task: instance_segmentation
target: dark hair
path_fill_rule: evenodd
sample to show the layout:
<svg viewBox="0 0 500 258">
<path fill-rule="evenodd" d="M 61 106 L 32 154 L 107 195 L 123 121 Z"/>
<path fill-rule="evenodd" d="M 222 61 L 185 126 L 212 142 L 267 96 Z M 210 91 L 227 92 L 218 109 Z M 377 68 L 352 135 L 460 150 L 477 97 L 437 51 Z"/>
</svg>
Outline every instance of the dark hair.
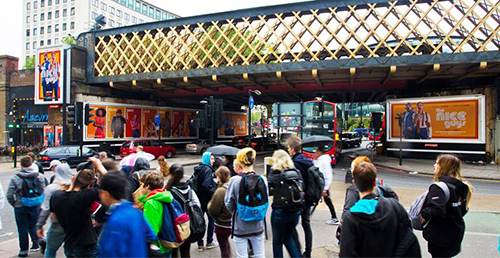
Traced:
<svg viewBox="0 0 500 258">
<path fill-rule="evenodd" d="M 220 182 L 219 182 L 221 185 L 225 183 L 229 182 L 229 181 L 231 177 L 231 173 L 229 169 L 225 166 L 222 166 L 218 168 L 215 173 L 220 180 Z"/>
<path fill-rule="evenodd" d="M 170 171 L 171 177 L 167 184 L 166 189 L 169 190 L 173 187 L 171 186 L 177 185 L 182 179 L 184 175 L 184 171 L 183 167 L 179 163 L 175 163 L 170 167 Z"/>
<path fill-rule="evenodd" d="M 287 141 L 287 146 L 292 149 L 297 153 L 301 153 L 302 149 L 302 146 L 301 139 L 295 136 L 291 136 L 293 137 L 289 137 Z"/>
<path fill-rule="evenodd" d="M 26 168 L 27 168 L 31 167 L 32 163 L 33 162 L 31 157 L 27 156 L 25 156 L 20 159 L 20 163 L 21 167 Z"/>
<path fill-rule="evenodd" d="M 84 169 L 78 173 L 74 182 L 74 186 L 77 187 L 79 187 L 81 189 L 87 188 L 88 186 L 92 185 L 95 179 L 94 175 L 94 171 L 89 169 Z"/>
<path fill-rule="evenodd" d="M 36 160 L 36 154 L 35 154 L 32 152 L 28 152 L 27 155 L 28 156 L 32 159 L 32 162 L 35 162 Z"/>
<path fill-rule="evenodd" d="M 118 165 L 114 160 L 110 158 L 107 158 L 102 161 L 102 164 L 107 171 L 114 170 L 118 170 Z"/>
<path fill-rule="evenodd" d="M 145 187 L 149 186 L 149 189 L 152 190 L 159 189 L 163 188 L 164 184 L 164 178 L 163 173 L 152 170 L 150 170 L 143 175 L 140 180 L 141 180 Z"/>
<path fill-rule="evenodd" d="M 353 176 L 356 186 L 360 192 L 365 192 L 373 190 L 374 184 L 376 180 L 377 175 L 377 171 L 375 166 L 371 163 L 366 162 L 362 162 L 354 168 L 354 171 L 352 172 Z"/>
<path fill-rule="evenodd" d="M 120 173 L 108 173 L 102 177 L 100 183 L 99 188 L 102 190 L 109 192 L 112 197 L 117 200 L 120 200 L 125 198 L 125 191 L 127 182 L 125 176 Z"/>
</svg>

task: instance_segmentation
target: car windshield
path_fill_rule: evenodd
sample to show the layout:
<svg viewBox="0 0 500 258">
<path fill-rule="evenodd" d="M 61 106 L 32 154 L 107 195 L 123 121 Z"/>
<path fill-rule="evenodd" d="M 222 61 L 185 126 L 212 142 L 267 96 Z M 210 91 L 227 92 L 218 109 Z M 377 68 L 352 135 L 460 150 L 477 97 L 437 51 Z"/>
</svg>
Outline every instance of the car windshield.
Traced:
<svg viewBox="0 0 500 258">
<path fill-rule="evenodd" d="M 354 138 L 354 134 L 344 133 L 346 134 L 342 134 L 342 138 L 346 138 L 349 139 Z"/>
<path fill-rule="evenodd" d="M 130 147 L 131 143 L 132 142 L 127 142 L 123 143 L 122 147 Z"/>
<path fill-rule="evenodd" d="M 303 151 L 310 153 L 316 152 L 316 151 L 319 147 L 320 146 L 316 146 L 312 147 L 303 147 Z M 329 143 L 324 146 L 325 152 L 327 152 L 331 150 L 333 146 L 333 143 Z"/>
<path fill-rule="evenodd" d="M 51 148 L 47 149 L 45 154 L 49 155 L 58 154 L 64 153 L 64 152 L 66 148 L 65 148 L 59 147 L 61 148 Z"/>
</svg>

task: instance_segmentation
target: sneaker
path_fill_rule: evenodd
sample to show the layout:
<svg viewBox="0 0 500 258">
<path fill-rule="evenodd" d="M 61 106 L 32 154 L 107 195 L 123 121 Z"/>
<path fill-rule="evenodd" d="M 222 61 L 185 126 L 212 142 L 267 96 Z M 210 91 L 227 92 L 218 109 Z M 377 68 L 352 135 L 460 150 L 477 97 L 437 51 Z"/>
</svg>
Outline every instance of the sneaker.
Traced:
<svg viewBox="0 0 500 258">
<path fill-rule="evenodd" d="M 18 257 L 28 257 L 28 251 L 20 251 L 18 255 Z"/>
<path fill-rule="evenodd" d="M 216 248 L 220 245 L 217 243 L 210 243 L 212 244 L 207 244 L 206 247 L 207 250 L 214 249 L 212 248 Z"/>
<path fill-rule="evenodd" d="M 333 218 L 331 219 L 327 221 L 326 220 L 326 224 L 331 225 L 339 225 L 339 219 L 337 218 Z"/>
<path fill-rule="evenodd" d="M 33 246 L 30 248 L 30 252 L 36 252 L 40 250 L 40 246 Z"/>
<path fill-rule="evenodd" d="M 202 246 L 198 246 L 198 252 L 203 252 L 204 251 L 204 247 Z"/>
</svg>

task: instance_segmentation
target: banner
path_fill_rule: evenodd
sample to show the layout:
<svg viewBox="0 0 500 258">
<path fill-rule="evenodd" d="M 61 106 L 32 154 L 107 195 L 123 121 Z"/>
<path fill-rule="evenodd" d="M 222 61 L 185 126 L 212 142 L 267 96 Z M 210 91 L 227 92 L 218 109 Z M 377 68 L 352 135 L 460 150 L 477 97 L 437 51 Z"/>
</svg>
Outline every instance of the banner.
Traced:
<svg viewBox="0 0 500 258">
<path fill-rule="evenodd" d="M 402 131 L 404 141 L 417 140 L 446 139 L 462 139 L 479 140 L 481 124 L 480 119 L 482 110 L 481 106 L 482 98 L 476 98 L 462 99 L 442 97 L 407 101 L 401 100 L 392 101 L 388 102 L 388 110 L 390 110 L 391 125 L 388 131 L 392 139 L 397 138 L 399 139 Z M 401 132 L 399 122 L 401 118 Z"/>
<path fill-rule="evenodd" d="M 64 79 L 62 70 L 64 66 L 62 55 L 63 51 L 63 47 L 55 47 L 53 48 L 38 49 L 35 61 L 35 104 L 62 104 L 63 102 L 62 97 L 64 93 L 62 90 Z"/>
<path fill-rule="evenodd" d="M 158 133 L 156 129 L 155 122 L 155 116 L 157 113 L 156 109 L 142 109 L 143 119 L 143 128 L 142 126 L 143 131 L 142 135 L 145 137 L 152 138 L 158 138 Z"/>
<path fill-rule="evenodd" d="M 128 136 L 125 132 L 125 127 L 127 123 L 125 116 L 125 107 L 120 107 L 110 106 L 106 108 L 107 110 L 107 124 L 110 125 L 105 128 L 107 128 L 106 133 L 106 138 L 123 138 Z"/>
<path fill-rule="evenodd" d="M 54 126 L 49 125 L 45 125 L 43 128 L 43 143 L 45 147 L 50 147 L 55 146 L 55 141 Z"/>
<path fill-rule="evenodd" d="M 94 110 L 90 113 L 95 115 L 93 117 L 94 122 L 90 123 L 87 127 L 87 134 L 86 134 L 88 139 L 105 139 L 106 137 L 107 123 L 106 119 L 107 113 L 106 106 L 90 105 L 90 108 L 94 108 Z"/>
<path fill-rule="evenodd" d="M 182 137 L 187 136 L 185 127 L 186 123 L 185 122 L 184 111 L 174 111 L 172 112 L 173 116 L 172 137 Z"/>
<path fill-rule="evenodd" d="M 57 125 L 56 127 L 55 125 L 55 146 L 62 146 L 63 144 L 62 131 L 63 127 L 61 125 Z"/>
<path fill-rule="evenodd" d="M 158 110 L 158 114 L 160 114 L 160 132 L 162 137 L 170 137 L 171 135 L 171 110 Z"/>
<path fill-rule="evenodd" d="M 126 133 L 127 137 L 139 138 L 141 137 L 142 121 L 142 114 L 141 109 L 135 108 L 126 108 Z"/>
</svg>

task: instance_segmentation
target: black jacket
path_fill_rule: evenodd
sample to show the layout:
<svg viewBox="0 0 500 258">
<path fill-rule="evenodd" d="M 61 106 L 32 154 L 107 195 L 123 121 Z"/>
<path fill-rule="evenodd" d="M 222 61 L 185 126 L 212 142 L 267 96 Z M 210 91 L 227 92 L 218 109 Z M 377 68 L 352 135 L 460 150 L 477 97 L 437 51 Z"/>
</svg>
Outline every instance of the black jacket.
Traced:
<svg viewBox="0 0 500 258">
<path fill-rule="evenodd" d="M 420 250 L 416 237 L 412 232 L 408 215 L 403 207 L 395 200 L 379 197 L 375 193 L 367 196 L 358 202 L 345 214 L 343 223 L 342 236 L 340 240 L 340 250 L 339 257 L 392 257 L 398 255 L 403 256 L 420 257 Z"/>
<path fill-rule="evenodd" d="M 431 185 L 422 212 L 422 216 L 428 223 L 423 231 L 423 236 L 428 242 L 441 249 L 439 253 L 443 255 L 443 251 L 449 252 L 449 256 L 456 256 L 460 251 L 461 243 L 463 239 L 465 231 L 465 225 L 463 217 L 467 212 L 466 203 L 468 196 L 468 186 L 456 178 L 448 177 L 441 177 L 439 181 L 445 182 L 450 191 L 450 197 L 447 203 L 442 189 L 435 185 Z"/>
<path fill-rule="evenodd" d="M 150 170 L 150 165 L 148 161 L 144 158 L 140 157 L 136 159 L 131 177 L 132 181 L 132 190 L 131 188 L 132 193 L 136 191 L 139 187 L 140 185 L 140 177 L 144 174 Z"/>
<path fill-rule="evenodd" d="M 202 208 L 205 212 L 207 210 L 207 206 L 217 188 L 217 184 L 214 180 L 215 175 L 212 167 L 204 164 L 200 164 L 194 168 L 194 172 L 193 176 L 197 177 L 197 181 L 198 185 L 197 186 L 198 190 L 197 194 L 199 198 Z"/>
<path fill-rule="evenodd" d="M 282 198 L 285 192 L 283 188 L 284 188 L 282 184 L 280 183 L 282 179 L 282 173 L 285 172 L 289 171 L 293 173 L 292 175 L 298 174 L 299 178 L 301 176 L 300 172 L 296 169 L 289 169 L 284 171 L 276 170 L 271 170 L 271 172 L 267 175 L 269 191 L 269 195 L 273 195 L 273 199 L 272 208 L 275 209 L 282 209 L 283 207 L 283 203 Z"/>
</svg>

